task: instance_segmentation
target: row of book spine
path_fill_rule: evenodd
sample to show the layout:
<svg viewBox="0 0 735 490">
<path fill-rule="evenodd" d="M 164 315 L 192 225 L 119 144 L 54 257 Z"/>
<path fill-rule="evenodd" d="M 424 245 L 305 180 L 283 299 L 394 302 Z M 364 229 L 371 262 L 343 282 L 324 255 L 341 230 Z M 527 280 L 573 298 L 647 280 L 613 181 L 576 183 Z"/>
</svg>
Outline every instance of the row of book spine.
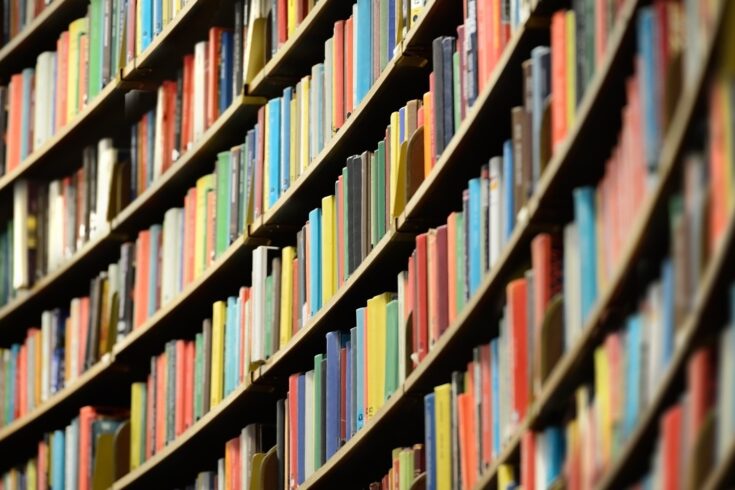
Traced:
<svg viewBox="0 0 735 490">
<path fill-rule="evenodd" d="M 1 44 L 4 46 L 21 33 L 36 19 L 51 2 L 50 0 L 38 0 L 30 2 L 26 0 L 4 0 L 2 4 L 2 34 L 0 37 Z"/>
<path fill-rule="evenodd" d="M 0 486 L 3 490 L 34 489 L 38 490 L 71 488 L 86 489 L 109 487 L 114 480 L 115 462 L 115 451 L 124 444 L 127 413 L 122 410 L 89 406 L 84 406 L 79 410 L 79 414 L 66 426 L 45 434 L 39 442 L 36 454 L 24 464 L 13 468 L 4 473 L 0 479 Z"/>
</svg>

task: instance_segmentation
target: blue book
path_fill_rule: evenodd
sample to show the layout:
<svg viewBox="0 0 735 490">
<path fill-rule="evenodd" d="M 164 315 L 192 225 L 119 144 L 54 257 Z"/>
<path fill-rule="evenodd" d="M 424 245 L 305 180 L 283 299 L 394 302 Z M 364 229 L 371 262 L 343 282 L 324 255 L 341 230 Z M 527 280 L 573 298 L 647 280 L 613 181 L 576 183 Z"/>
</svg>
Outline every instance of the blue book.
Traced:
<svg viewBox="0 0 735 490">
<path fill-rule="evenodd" d="M 395 0 L 388 0 L 388 26 L 387 49 L 387 55 L 386 59 L 391 61 L 395 49 L 396 31 Z"/>
<path fill-rule="evenodd" d="M 157 224 L 150 227 L 150 244 L 148 290 L 149 294 L 148 301 L 148 316 L 153 315 L 159 308 L 157 292 L 159 288 L 159 253 L 161 238 L 162 226 Z"/>
<path fill-rule="evenodd" d="M 639 314 L 630 315 L 627 320 L 625 340 L 625 351 L 627 355 L 627 363 L 625 363 L 625 386 L 638 386 L 640 378 L 641 368 L 641 319 Z M 636 427 L 639 413 L 641 409 L 639 398 L 639 390 L 634 389 L 629 391 L 625 399 L 625 405 L 623 417 L 623 435 L 625 439 L 632 434 Z"/>
<path fill-rule="evenodd" d="M 31 127 L 32 122 L 31 113 L 31 106 L 34 77 L 34 68 L 25 68 L 22 73 L 23 78 L 22 95 L 21 133 L 20 161 L 22 161 L 32 152 Z"/>
<path fill-rule="evenodd" d="M 500 409 L 500 397 L 499 374 L 499 363 L 498 338 L 494 338 L 490 343 L 491 357 L 491 381 L 492 403 L 492 433 L 493 439 L 492 443 L 493 449 L 492 453 L 495 458 L 501 453 L 500 421 L 499 419 Z"/>
<path fill-rule="evenodd" d="M 142 0 L 141 13 L 141 51 L 146 49 L 151 43 L 153 36 L 153 4 L 154 0 Z"/>
<path fill-rule="evenodd" d="M 283 98 L 281 118 L 281 151 L 280 160 L 281 164 L 280 175 L 280 191 L 285 192 L 290 185 L 290 168 L 291 150 L 290 146 L 291 126 L 291 102 L 293 94 L 293 88 L 287 87 L 283 93 Z"/>
<path fill-rule="evenodd" d="M 426 490 L 436 490 L 436 471 L 435 416 L 435 395 L 433 392 L 424 396 L 424 415 L 425 437 L 425 447 L 426 485 Z"/>
<path fill-rule="evenodd" d="M 365 326 L 364 322 L 365 308 L 363 307 L 356 310 L 356 331 L 358 340 L 356 354 L 357 357 L 356 362 L 357 369 L 356 378 L 357 382 L 356 391 L 356 404 L 355 408 L 356 418 L 356 431 L 358 431 L 364 426 L 364 364 L 365 346 L 363 341 L 365 333 Z"/>
<path fill-rule="evenodd" d="M 481 225 L 482 221 L 481 198 L 481 178 L 474 178 L 469 181 L 469 208 L 468 219 L 466 224 L 468 231 L 469 239 L 466 243 L 469 257 L 468 264 L 468 268 L 469 298 L 473 295 L 481 283 L 483 273 L 482 268 L 482 252 Z"/>
<path fill-rule="evenodd" d="M 353 354 L 350 334 L 345 334 L 343 341 L 345 348 L 345 354 L 346 358 L 345 363 L 346 368 L 345 369 L 345 420 L 343 421 L 345 438 L 342 442 L 351 438 L 351 425 L 352 419 L 351 415 L 352 405 L 352 395 L 351 397 L 353 383 L 352 378 L 352 374 L 353 370 L 352 365 Z"/>
<path fill-rule="evenodd" d="M 547 453 L 545 458 L 547 466 L 545 488 L 551 488 L 563 471 L 566 452 L 565 438 L 564 431 L 561 427 L 555 426 L 551 426 L 544 431 L 545 443 Z"/>
<path fill-rule="evenodd" d="M 297 439 L 298 443 L 298 460 L 297 469 L 298 483 L 300 484 L 304 482 L 305 478 L 305 453 L 306 449 L 305 444 L 305 426 L 306 422 L 305 399 L 305 375 L 301 374 L 298 379 L 298 435 Z"/>
<path fill-rule="evenodd" d="M 595 211 L 595 190 L 592 186 L 573 189 L 574 211 L 575 221 L 578 227 L 579 239 L 579 249 L 581 276 L 581 316 L 583 323 L 597 300 L 597 257 Z"/>
<path fill-rule="evenodd" d="M 163 7 L 163 0 L 152 0 L 152 14 L 153 34 L 154 36 L 158 34 L 162 31 L 163 25 L 163 15 L 162 11 Z"/>
<path fill-rule="evenodd" d="M 326 333 L 326 360 L 327 364 L 326 375 L 326 425 L 324 429 L 326 437 L 326 456 L 327 460 L 336 452 L 340 445 L 340 392 L 341 388 L 340 371 L 340 358 L 341 334 L 337 331 Z"/>
<path fill-rule="evenodd" d="M 55 489 L 63 489 L 65 484 L 65 471 L 66 467 L 65 460 L 65 454 L 66 450 L 65 445 L 65 433 L 63 429 L 54 431 L 53 436 L 51 470 L 51 487 Z"/>
<path fill-rule="evenodd" d="M 504 244 L 509 240 L 514 228 L 515 219 L 514 210 L 514 169 L 512 141 L 507 139 L 503 145 L 503 176 L 502 189 L 504 216 L 503 217 L 503 222 Z"/>
<path fill-rule="evenodd" d="M 639 79 L 639 87 L 644 127 L 644 151 L 646 164 L 650 170 L 655 170 L 657 166 L 660 143 L 660 128 L 658 118 L 657 69 L 658 65 L 657 60 L 657 32 L 654 7 L 644 7 L 639 10 L 637 22 L 637 36 L 638 44 L 637 48 L 641 61 L 641 73 Z"/>
<path fill-rule="evenodd" d="M 654 362 L 662 367 L 667 366 L 674 353 L 675 347 L 675 331 L 676 327 L 675 320 L 675 273 L 673 264 L 670 258 L 666 258 L 663 262 L 661 275 L 663 303 L 662 308 L 662 320 L 663 334 L 662 338 L 663 344 L 661 351 L 661 359 Z"/>
<path fill-rule="evenodd" d="M 356 108 L 369 91 L 372 80 L 372 52 L 371 0 L 357 0 L 356 4 L 357 8 L 357 15 L 355 19 L 356 25 L 356 56 L 355 60 L 356 66 L 355 90 L 354 104 Z"/>
<path fill-rule="evenodd" d="M 405 105 L 399 109 L 399 142 L 403 143 L 406 139 L 405 128 L 405 116 L 406 110 Z"/>
<path fill-rule="evenodd" d="M 267 106 L 268 116 L 268 127 L 266 132 L 268 141 L 268 160 L 267 164 L 268 170 L 268 201 L 269 207 L 275 204 L 280 194 L 279 190 L 280 174 L 280 143 L 281 135 L 280 128 L 281 98 L 276 98 L 269 101 Z"/>
<path fill-rule="evenodd" d="M 309 244 L 310 248 L 309 253 L 309 276 L 310 282 L 309 286 L 310 290 L 310 315 L 313 316 L 321 309 L 321 295 L 322 291 L 321 280 L 321 255 L 322 251 L 321 242 L 321 208 L 315 208 L 309 214 Z"/>
<path fill-rule="evenodd" d="M 358 338 L 357 327 L 352 327 L 350 330 L 350 356 L 349 360 L 350 370 L 350 374 L 348 379 L 350 382 L 348 420 L 349 437 L 353 436 L 357 429 L 357 417 L 356 413 L 357 399 L 357 352 L 359 348 L 359 342 Z"/>
<path fill-rule="evenodd" d="M 543 118 L 544 106 L 546 100 L 550 92 L 550 51 L 549 47 L 543 46 L 539 46 L 531 50 L 531 69 L 532 99 L 532 181 L 534 190 L 540 178 L 542 164 L 541 157 L 541 130 Z"/>
<path fill-rule="evenodd" d="M 221 62 L 219 66 L 219 114 L 225 112 L 232 102 L 233 64 L 233 48 L 233 35 L 231 31 L 223 31 L 221 35 L 220 56 Z"/>
</svg>

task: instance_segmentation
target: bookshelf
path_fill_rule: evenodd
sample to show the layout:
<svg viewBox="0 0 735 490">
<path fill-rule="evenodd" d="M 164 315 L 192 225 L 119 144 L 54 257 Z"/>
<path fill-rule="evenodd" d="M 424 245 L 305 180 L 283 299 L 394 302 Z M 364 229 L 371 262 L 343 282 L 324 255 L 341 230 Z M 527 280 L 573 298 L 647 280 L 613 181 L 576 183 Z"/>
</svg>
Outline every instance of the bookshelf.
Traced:
<svg viewBox="0 0 735 490">
<path fill-rule="evenodd" d="M 307 367 L 322 347 L 324 334 L 346 319 L 369 297 L 384 289 L 385 271 L 398 272 L 410 255 L 416 234 L 442 222 L 458 200 L 435 198 L 442 193 L 457 197 L 478 168 L 462 164 L 469 159 L 485 161 L 498 151 L 511 123 L 507 115 L 521 88 L 520 62 L 528 57 L 532 47 L 549 40 L 548 14 L 559 2 L 539 0 L 532 4 L 530 17 L 506 46 L 487 84 L 429 174 L 378 243 L 331 298 L 287 343 L 211 410 L 143 464 L 115 482 L 113 489 L 144 488 L 168 483 L 171 471 L 190 465 L 201 470 L 200 455 L 211 447 L 218 448 L 248 422 L 274 419 L 274 402 L 288 390 L 287 375 Z M 211 313 L 211 304 L 246 282 L 250 274 L 252 250 L 258 246 L 288 244 L 321 197 L 333 191 L 333 181 L 350 155 L 369 148 L 385 130 L 391 108 L 426 90 L 432 38 L 455 28 L 450 0 L 430 0 L 372 87 L 341 128 L 276 202 L 199 277 L 74 381 L 31 412 L 0 429 L 0 449 L 11 448 L 21 440 L 32 441 L 73 414 L 83 401 L 95 399 L 117 379 L 120 398 L 129 396 L 129 381 L 141 375 L 141 362 L 175 336 L 192 334 L 200 325 L 186 321 Z M 608 113 L 621 105 L 618 89 L 631 62 L 636 13 L 643 0 L 625 0 L 606 53 L 578 106 L 574 124 L 544 170 L 536 188 L 497 261 L 467 304 L 421 363 L 369 421 L 301 485 L 300 489 L 344 487 L 355 477 L 364 482 L 387 469 L 385 457 L 393 447 L 421 438 L 422 397 L 465 363 L 472 348 L 488 334 L 478 327 L 497 310 L 507 284 L 528 261 L 530 241 L 537 232 L 555 227 L 571 214 L 561 198 L 577 183 L 599 173 L 599 168 L 586 168 L 588 162 L 602 162 L 601 149 L 589 141 L 608 123 Z M 260 106 L 306 73 L 334 21 L 350 14 L 345 1 L 321 0 L 290 38 L 219 118 L 168 170 L 112 220 L 108 229 L 86 244 L 60 268 L 35 283 L 31 291 L 0 308 L 0 340 L 15 340 L 39 310 L 58 304 L 58 295 L 70 295 L 115 254 L 118 245 L 158 219 L 212 163 L 217 153 L 242 140 L 243 130 L 254 124 Z M 655 241 L 676 178 L 681 174 L 681 162 L 718 53 L 727 2 L 721 2 L 715 27 L 705 41 L 704 56 L 692 84 L 683 90 L 660 150 L 658 182 L 642 204 L 618 266 L 587 318 L 582 335 L 554 367 L 528 412 L 492 464 L 482 474 L 474 488 L 496 489 L 499 465 L 518 462 L 523 432 L 540 427 L 559 413 L 560 404 L 588 372 L 594 350 L 609 329 L 617 305 L 628 299 L 639 261 L 662 254 Z M 188 49 L 194 32 L 204 32 L 212 19 L 199 14 L 209 6 L 207 0 L 192 0 L 135 61 L 127 66 L 74 120 L 21 163 L 15 171 L 0 178 L 0 199 L 8 199 L 11 187 L 19 178 L 60 175 L 56 163 L 81 142 L 96 142 L 94 129 L 122 108 L 125 91 L 149 87 L 163 76 L 157 68 L 171 57 L 171 46 Z M 683 338 L 633 433 L 595 488 L 605 490 L 630 484 L 645 464 L 661 414 L 679 391 L 687 360 L 699 338 L 706 334 L 708 315 L 722 306 L 716 296 L 732 278 L 735 217 L 729 216 L 724 237 L 707 265 L 693 307 L 680 326 Z M 46 30 L 59 28 L 81 8 L 78 0 L 56 0 L 17 37 L 0 50 L 0 74 L 42 49 Z M 731 482 L 735 445 L 731 446 L 704 486 L 719 489 Z M 184 481 L 193 480 L 193 474 L 181 475 Z"/>
</svg>

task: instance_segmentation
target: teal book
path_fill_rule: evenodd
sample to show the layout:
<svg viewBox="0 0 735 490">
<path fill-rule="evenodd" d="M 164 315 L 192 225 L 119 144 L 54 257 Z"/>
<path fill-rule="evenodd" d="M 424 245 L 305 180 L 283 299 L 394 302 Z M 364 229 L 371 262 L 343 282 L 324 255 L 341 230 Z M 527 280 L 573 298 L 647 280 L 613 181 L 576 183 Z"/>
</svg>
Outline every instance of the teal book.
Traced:
<svg viewBox="0 0 735 490">
<path fill-rule="evenodd" d="M 268 193 L 267 197 L 268 207 L 274 206 L 280 194 L 280 175 L 281 161 L 280 163 L 281 151 L 280 147 L 281 141 L 281 98 L 277 98 L 269 101 L 267 105 L 267 111 L 268 127 L 266 131 L 267 136 L 268 154 L 268 162 L 265 163 L 268 170 Z"/>
<path fill-rule="evenodd" d="M 364 385 L 365 372 L 364 374 L 365 356 L 365 307 L 356 309 L 356 326 L 358 343 L 355 348 L 356 358 L 356 396 L 355 409 L 356 431 L 358 431 L 363 427 L 365 419 L 364 407 L 365 405 L 364 394 L 365 390 Z"/>
<path fill-rule="evenodd" d="M 312 317 L 320 310 L 322 304 L 321 257 L 322 250 L 321 241 L 321 208 L 315 208 L 309 214 L 309 250 L 308 255 L 310 260 L 308 265 L 309 269 L 310 313 Z"/>
<path fill-rule="evenodd" d="M 398 342 L 398 304 L 397 300 L 392 300 L 386 306 L 386 328 L 385 351 L 386 355 L 385 364 L 385 399 L 387 400 L 398 388 Z"/>
<path fill-rule="evenodd" d="M 479 177 L 469 180 L 469 210 L 466 224 L 468 231 L 468 281 L 469 287 L 468 296 L 472 296 L 479 286 L 481 282 L 483 269 L 482 252 L 483 248 L 482 237 L 482 188 L 482 181 Z"/>
<path fill-rule="evenodd" d="M 354 105 L 356 108 L 366 95 L 370 88 L 372 80 L 372 25 L 371 0 L 357 0 L 356 7 L 356 15 L 354 19 L 356 32 L 356 55 L 355 59 L 356 67 L 356 73 L 354 79 L 355 86 L 354 99 Z"/>
<path fill-rule="evenodd" d="M 583 323 L 597 300 L 597 257 L 595 211 L 595 188 L 587 187 L 573 189 L 574 211 L 575 221 L 578 227 L 579 237 L 579 253 L 581 268 L 581 316 Z"/>
<path fill-rule="evenodd" d="M 229 245 L 230 207 L 231 182 L 230 178 L 231 174 L 231 155 L 229 151 L 218 152 L 215 171 L 216 184 L 215 185 L 215 207 L 216 211 L 215 220 L 215 257 L 218 257 L 227 250 Z"/>
<path fill-rule="evenodd" d="M 64 430 L 56 430 L 53 434 L 51 472 L 51 487 L 56 488 L 63 489 L 65 484 L 65 470 L 66 466 L 65 461 L 65 435 Z"/>
<path fill-rule="evenodd" d="M 291 104 L 293 88 L 287 87 L 283 92 L 281 111 L 280 160 L 280 193 L 286 192 L 290 185 L 290 170 L 291 150 L 290 146 L 291 124 Z"/>
<path fill-rule="evenodd" d="M 642 337 L 641 326 L 642 320 L 639 313 L 637 313 L 628 317 L 624 337 L 626 357 L 625 370 L 625 386 L 640 386 L 642 363 Z M 640 398 L 640 390 L 633 389 L 628 391 L 624 404 L 623 423 L 623 435 L 624 439 L 630 436 L 637 427 L 638 418 L 642 409 Z"/>
</svg>

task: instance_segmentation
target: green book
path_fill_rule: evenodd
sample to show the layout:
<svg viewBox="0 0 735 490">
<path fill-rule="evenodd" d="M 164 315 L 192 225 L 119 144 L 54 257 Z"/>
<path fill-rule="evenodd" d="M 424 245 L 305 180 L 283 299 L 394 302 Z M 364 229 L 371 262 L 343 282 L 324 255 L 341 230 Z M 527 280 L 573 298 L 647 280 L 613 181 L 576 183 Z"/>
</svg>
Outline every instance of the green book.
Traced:
<svg viewBox="0 0 735 490">
<path fill-rule="evenodd" d="M 314 358 L 314 412 L 313 416 L 314 420 L 314 428 L 313 432 L 314 436 L 314 464 L 315 468 L 319 468 L 324 464 L 324 460 L 322 456 L 322 440 L 324 428 L 321 423 L 322 419 L 321 412 L 323 410 L 322 403 L 322 393 L 324 389 L 324 382 L 322 368 L 323 354 L 317 354 Z"/>
<path fill-rule="evenodd" d="M 465 282 L 466 284 L 465 275 L 466 256 L 465 243 L 465 214 L 458 212 L 455 233 L 456 252 L 454 256 L 457 284 L 454 285 L 454 290 L 456 297 L 456 304 L 457 312 L 461 311 L 465 304 L 466 298 L 465 289 L 466 291 Z"/>
<path fill-rule="evenodd" d="M 376 189 L 377 211 L 378 223 L 377 238 L 376 242 L 380 240 L 386 232 L 386 220 L 387 216 L 386 203 L 386 191 L 387 187 L 385 169 L 386 171 L 386 155 L 385 140 L 381 140 L 378 144 L 376 160 L 377 165 L 377 180 L 375 185 Z"/>
<path fill-rule="evenodd" d="M 103 0 L 91 0 L 89 8 L 88 66 L 87 79 L 87 102 L 91 101 L 101 91 L 102 50 L 103 22 Z"/>
<path fill-rule="evenodd" d="M 392 300 L 386 306 L 386 327 L 385 350 L 386 359 L 385 360 L 385 397 L 386 401 L 398 388 L 398 304 L 397 300 Z"/>
<path fill-rule="evenodd" d="M 203 414 L 202 409 L 203 361 L 203 333 L 201 332 L 196 334 L 195 339 L 195 374 L 194 391 L 195 389 L 194 398 L 194 420 L 198 420 Z"/>
<path fill-rule="evenodd" d="M 454 121 L 454 131 L 457 132 L 461 122 L 461 99 L 462 89 L 460 81 L 460 67 L 459 52 L 455 52 L 453 56 L 453 89 Z"/>
<path fill-rule="evenodd" d="M 272 326 L 272 317 L 273 307 L 272 303 L 273 299 L 273 274 L 266 276 L 265 285 L 265 315 L 264 313 L 265 336 L 264 340 L 265 354 L 266 358 L 272 354 L 271 349 L 273 337 Z"/>
<path fill-rule="evenodd" d="M 215 172 L 216 176 L 216 180 L 215 189 L 216 193 L 215 242 L 215 256 L 218 257 L 226 250 L 229 244 L 229 229 L 230 221 L 229 217 L 230 205 L 230 151 L 218 152 Z"/>
<path fill-rule="evenodd" d="M 342 203 L 343 215 L 343 235 L 344 235 L 342 256 L 343 260 L 343 271 L 344 277 L 342 278 L 346 281 L 349 276 L 349 231 L 348 223 L 349 225 L 348 212 L 349 208 L 348 203 L 349 203 L 348 168 L 346 165 L 342 170 L 343 184 L 343 199 Z"/>
<path fill-rule="evenodd" d="M 392 53 L 388 54 L 388 36 L 389 34 L 387 26 L 389 25 L 389 4 L 388 0 L 379 0 L 380 19 L 379 30 L 379 60 L 380 72 L 384 69 L 388 62 L 392 57 Z"/>
</svg>

